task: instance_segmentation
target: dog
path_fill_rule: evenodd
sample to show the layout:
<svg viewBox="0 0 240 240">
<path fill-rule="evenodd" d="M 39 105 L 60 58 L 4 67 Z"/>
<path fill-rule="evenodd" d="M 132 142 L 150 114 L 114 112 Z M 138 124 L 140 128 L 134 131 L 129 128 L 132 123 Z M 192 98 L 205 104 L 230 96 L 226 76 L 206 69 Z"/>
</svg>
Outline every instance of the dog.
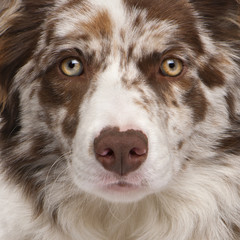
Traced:
<svg viewBox="0 0 240 240">
<path fill-rule="evenodd" d="M 240 240 L 240 32 L 240 4 L 234 0 L 72 0 L 1 0 L 0 13 L 0 102 L 1 106 L 0 137 L 0 240 L 203 240 Z"/>
</svg>

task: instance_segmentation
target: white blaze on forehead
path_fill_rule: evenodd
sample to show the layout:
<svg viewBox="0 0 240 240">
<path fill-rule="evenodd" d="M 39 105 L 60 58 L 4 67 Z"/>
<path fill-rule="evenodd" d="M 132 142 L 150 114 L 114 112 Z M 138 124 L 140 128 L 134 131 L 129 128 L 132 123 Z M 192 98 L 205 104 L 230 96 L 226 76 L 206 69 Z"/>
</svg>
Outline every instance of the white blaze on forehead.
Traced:
<svg viewBox="0 0 240 240">
<path fill-rule="evenodd" d="M 139 109 L 134 106 L 133 101 L 134 98 L 139 98 L 139 93 L 136 91 L 130 91 L 126 89 L 122 86 L 121 81 L 123 74 L 120 67 L 120 59 L 118 56 L 107 68 L 103 73 L 98 76 L 97 87 L 94 94 L 90 99 L 86 99 L 88 104 L 82 106 L 87 106 L 86 111 L 88 113 L 81 114 L 85 119 L 88 115 L 93 123 L 93 119 L 97 119 L 96 125 L 100 124 L 102 126 L 97 129 L 100 131 L 105 127 L 110 125 L 117 126 L 121 128 L 131 125 L 133 120 L 137 115 Z M 131 78 L 137 77 L 137 71 L 132 67 L 129 71 Z"/>
</svg>

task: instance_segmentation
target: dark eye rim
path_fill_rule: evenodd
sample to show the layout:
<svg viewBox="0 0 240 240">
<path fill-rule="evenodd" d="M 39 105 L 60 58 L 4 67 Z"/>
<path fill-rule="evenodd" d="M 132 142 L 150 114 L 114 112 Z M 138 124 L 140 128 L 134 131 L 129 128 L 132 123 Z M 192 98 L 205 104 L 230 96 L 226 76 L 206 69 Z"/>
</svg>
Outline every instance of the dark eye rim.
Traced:
<svg viewBox="0 0 240 240">
<path fill-rule="evenodd" d="M 64 76 L 73 78 L 74 77 L 79 77 L 83 75 L 85 71 L 84 70 L 84 64 L 82 60 L 78 57 L 74 56 L 67 56 L 69 57 L 64 57 L 60 62 L 59 64 L 59 68 L 61 72 Z M 62 68 L 62 65 L 65 61 L 70 60 L 72 59 L 72 60 L 76 60 L 81 64 L 82 68 L 81 73 L 77 75 L 78 74 L 74 75 L 69 75 L 64 72 Z"/>
<path fill-rule="evenodd" d="M 186 65 L 184 61 L 180 58 L 175 56 L 165 56 L 165 57 L 161 59 L 158 71 L 160 75 L 164 76 L 162 77 L 171 78 L 177 78 L 181 76 L 185 73 L 186 69 Z M 165 61 L 167 61 L 168 60 L 175 60 L 179 61 L 182 65 L 182 69 L 180 73 L 174 76 L 171 76 L 163 72 L 165 71 L 162 70 L 162 66 Z"/>
</svg>

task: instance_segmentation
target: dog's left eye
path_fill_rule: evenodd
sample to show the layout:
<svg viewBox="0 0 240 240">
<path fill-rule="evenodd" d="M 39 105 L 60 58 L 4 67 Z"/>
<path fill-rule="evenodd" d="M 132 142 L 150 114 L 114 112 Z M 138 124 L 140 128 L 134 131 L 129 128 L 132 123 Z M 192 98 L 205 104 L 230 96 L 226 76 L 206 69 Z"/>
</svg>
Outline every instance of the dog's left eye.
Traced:
<svg viewBox="0 0 240 240">
<path fill-rule="evenodd" d="M 83 74 L 83 65 L 81 61 L 75 58 L 66 58 L 68 59 L 64 59 L 61 63 L 60 68 L 64 75 L 72 77 L 73 76 L 79 76 Z"/>
<path fill-rule="evenodd" d="M 165 59 L 161 64 L 160 70 L 164 76 L 175 77 L 181 74 L 183 70 L 183 64 L 181 60 L 173 58 L 168 58 L 170 59 Z"/>
</svg>

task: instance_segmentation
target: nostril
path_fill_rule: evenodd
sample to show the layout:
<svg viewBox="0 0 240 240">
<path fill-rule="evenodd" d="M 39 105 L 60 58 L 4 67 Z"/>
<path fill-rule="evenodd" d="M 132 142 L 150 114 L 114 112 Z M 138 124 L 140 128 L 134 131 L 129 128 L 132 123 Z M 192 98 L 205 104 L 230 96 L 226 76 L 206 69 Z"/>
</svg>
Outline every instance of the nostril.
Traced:
<svg viewBox="0 0 240 240">
<path fill-rule="evenodd" d="M 115 155 L 113 150 L 109 148 L 103 150 L 102 151 L 96 152 L 96 156 L 99 162 L 107 169 L 111 168 L 114 163 L 115 159 Z"/>
<path fill-rule="evenodd" d="M 114 153 L 112 149 L 108 148 L 99 153 L 97 153 L 98 156 L 103 157 L 113 157 L 114 155 Z"/>
<path fill-rule="evenodd" d="M 131 155 L 129 156 L 135 157 L 142 156 L 146 154 L 147 152 L 147 150 L 146 149 L 134 148 L 132 149 L 131 149 L 129 153 Z"/>
</svg>

